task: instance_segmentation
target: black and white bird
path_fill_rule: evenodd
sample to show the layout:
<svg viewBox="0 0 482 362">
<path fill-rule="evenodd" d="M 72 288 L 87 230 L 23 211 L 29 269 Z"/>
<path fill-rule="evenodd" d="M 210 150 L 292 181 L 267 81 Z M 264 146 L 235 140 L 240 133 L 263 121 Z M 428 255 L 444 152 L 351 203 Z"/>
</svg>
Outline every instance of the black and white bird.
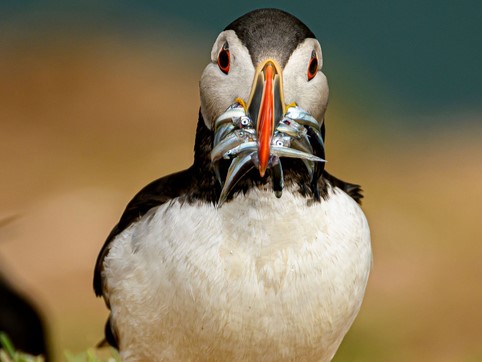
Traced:
<svg viewBox="0 0 482 362">
<path fill-rule="evenodd" d="M 362 197 L 359 186 L 341 181 L 324 171 L 324 118 L 328 97 L 327 79 L 322 72 L 322 54 L 320 44 L 306 25 L 288 13 L 273 9 L 262 9 L 250 12 L 231 23 L 218 36 L 212 49 L 210 62 L 203 71 L 200 83 L 201 104 L 195 143 L 193 165 L 185 170 L 156 180 L 141 190 L 127 206 L 120 220 L 108 237 L 98 257 L 95 269 L 94 288 L 97 296 L 103 296 L 111 312 L 106 327 L 106 341 L 119 348 L 123 361 L 201 360 L 238 361 L 331 360 L 360 309 L 371 266 L 370 228 L 358 203 Z"/>
</svg>

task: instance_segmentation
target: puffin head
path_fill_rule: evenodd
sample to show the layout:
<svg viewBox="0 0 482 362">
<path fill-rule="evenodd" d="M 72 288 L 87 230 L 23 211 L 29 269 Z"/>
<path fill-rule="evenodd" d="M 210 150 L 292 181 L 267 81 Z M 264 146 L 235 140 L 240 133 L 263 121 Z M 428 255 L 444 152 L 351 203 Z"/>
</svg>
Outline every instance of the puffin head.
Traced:
<svg viewBox="0 0 482 362">
<path fill-rule="evenodd" d="M 314 183 L 321 173 L 324 154 L 323 137 L 323 122 L 329 94 L 327 80 L 321 70 L 323 62 L 321 46 L 309 28 L 294 16 L 277 9 L 260 9 L 248 13 L 229 24 L 218 36 L 212 48 L 210 62 L 203 71 L 200 83 L 201 113 L 206 127 L 214 133 L 214 142 L 211 157 L 218 179 L 223 187 L 220 200 L 221 205 L 235 184 L 253 168 L 258 169 L 260 178 L 271 176 L 276 196 L 280 197 L 283 186 L 283 173 L 280 158 L 298 158 L 303 161 Z M 220 174 L 219 164 L 225 160 L 231 161 L 226 177 Z"/>
</svg>

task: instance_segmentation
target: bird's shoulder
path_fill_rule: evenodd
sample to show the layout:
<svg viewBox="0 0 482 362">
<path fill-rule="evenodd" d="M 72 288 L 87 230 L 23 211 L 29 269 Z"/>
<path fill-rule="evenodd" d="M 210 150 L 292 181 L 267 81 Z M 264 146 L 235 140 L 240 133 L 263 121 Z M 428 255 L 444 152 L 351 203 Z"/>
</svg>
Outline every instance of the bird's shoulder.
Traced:
<svg viewBox="0 0 482 362">
<path fill-rule="evenodd" d="M 323 182 L 327 183 L 334 187 L 339 188 L 347 194 L 359 204 L 361 205 L 361 201 L 363 197 L 363 191 L 360 185 L 347 182 L 341 180 L 334 176 L 330 174 L 324 169 L 322 178 Z"/>
<path fill-rule="evenodd" d="M 137 193 L 127 205 L 119 221 L 114 227 L 106 239 L 97 259 L 94 271 L 94 278 L 93 282 L 94 290 L 97 296 L 103 295 L 103 283 L 102 279 L 103 263 L 105 258 L 109 252 L 112 242 L 118 234 L 119 234 L 133 223 L 138 220 L 153 208 L 161 205 L 179 197 L 184 197 L 188 202 L 193 195 L 198 190 L 193 179 L 192 167 L 188 169 L 160 178 L 148 184 Z"/>
</svg>

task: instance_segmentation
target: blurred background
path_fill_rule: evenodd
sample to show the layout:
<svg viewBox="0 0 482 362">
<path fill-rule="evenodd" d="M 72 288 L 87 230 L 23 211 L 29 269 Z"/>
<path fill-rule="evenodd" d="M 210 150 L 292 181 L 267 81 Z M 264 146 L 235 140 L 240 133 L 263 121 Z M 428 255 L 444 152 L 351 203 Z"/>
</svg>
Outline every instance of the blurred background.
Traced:
<svg viewBox="0 0 482 362">
<path fill-rule="evenodd" d="M 0 224 L 0 268 L 17 287 L 34 301 L 47 320 L 53 353 L 61 361 L 63 350 L 78 352 L 93 346 L 101 339 L 107 311 L 102 300 L 94 297 L 91 284 L 94 263 L 103 241 L 133 195 L 150 180 L 190 166 L 198 108 L 198 82 L 217 34 L 230 22 L 253 8 L 276 6 L 297 16 L 315 32 L 324 50 L 324 69 L 330 83 L 330 102 L 326 119 L 328 170 L 340 178 L 362 184 L 365 194 L 363 206 L 371 225 L 375 263 L 361 312 L 334 361 L 482 361 L 482 53 L 481 2 L 477 1 L 332 2 L 254 1 L 216 3 L 211 0 L 174 2 L 148 1 L 4 1 L 0 3 Z"/>
</svg>

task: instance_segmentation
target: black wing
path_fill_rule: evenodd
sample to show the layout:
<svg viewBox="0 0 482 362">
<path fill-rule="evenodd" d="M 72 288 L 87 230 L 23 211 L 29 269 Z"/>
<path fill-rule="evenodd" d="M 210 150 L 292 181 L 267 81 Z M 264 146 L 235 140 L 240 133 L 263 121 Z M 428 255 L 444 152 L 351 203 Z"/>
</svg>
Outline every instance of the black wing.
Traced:
<svg viewBox="0 0 482 362">
<path fill-rule="evenodd" d="M 359 204 L 361 204 L 361 200 L 363 197 L 361 186 L 356 184 L 349 183 L 341 180 L 331 175 L 327 171 L 323 171 L 323 176 L 330 184 L 341 189 L 351 197 Z"/>
</svg>

